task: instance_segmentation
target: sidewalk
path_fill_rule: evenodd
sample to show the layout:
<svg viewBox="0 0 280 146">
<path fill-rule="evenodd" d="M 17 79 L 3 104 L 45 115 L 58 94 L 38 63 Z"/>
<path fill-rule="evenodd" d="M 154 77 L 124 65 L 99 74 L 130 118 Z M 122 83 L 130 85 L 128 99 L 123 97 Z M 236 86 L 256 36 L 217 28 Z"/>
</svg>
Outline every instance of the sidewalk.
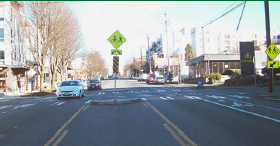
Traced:
<svg viewBox="0 0 280 146">
<path fill-rule="evenodd" d="M 31 99 L 45 98 L 47 97 L 54 96 L 54 94 L 45 95 L 39 96 L 41 95 L 32 96 L 28 94 L 18 93 L 6 93 L 8 94 L 4 93 L 0 93 L 0 101 L 12 100 L 16 100 Z M 33 94 L 36 93 L 35 91 Z"/>
</svg>

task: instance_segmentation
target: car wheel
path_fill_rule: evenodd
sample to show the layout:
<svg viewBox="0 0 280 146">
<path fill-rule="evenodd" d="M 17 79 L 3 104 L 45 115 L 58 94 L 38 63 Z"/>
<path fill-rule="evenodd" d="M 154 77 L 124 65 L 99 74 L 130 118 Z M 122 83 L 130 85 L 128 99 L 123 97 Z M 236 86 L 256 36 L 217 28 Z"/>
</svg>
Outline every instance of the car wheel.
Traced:
<svg viewBox="0 0 280 146">
<path fill-rule="evenodd" d="M 82 97 L 85 97 L 85 92 L 83 92 Z"/>
</svg>

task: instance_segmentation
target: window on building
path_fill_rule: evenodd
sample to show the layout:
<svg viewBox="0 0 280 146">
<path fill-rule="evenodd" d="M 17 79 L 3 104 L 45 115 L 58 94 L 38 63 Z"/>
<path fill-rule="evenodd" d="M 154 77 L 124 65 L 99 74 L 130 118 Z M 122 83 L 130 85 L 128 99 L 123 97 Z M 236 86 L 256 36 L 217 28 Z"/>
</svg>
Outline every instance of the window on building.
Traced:
<svg viewBox="0 0 280 146">
<path fill-rule="evenodd" d="M 230 39 L 230 35 L 224 35 L 224 39 Z"/>
<path fill-rule="evenodd" d="M 0 42 L 4 42 L 4 28 L 0 28 Z"/>
<path fill-rule="evenodd" d="M 224 42 L 225 45 L 230 45 L 230 41 L 227 40 L 225 41 Z"/>
<path fill-rule="evenodd" d="M 3 50 L 0 50 L 0 60 L 4 60 L 5 59 L 5 55 Z"/>
<path fill-rule="evenodd" d="M 236 69 L 235 62 L 230 62 L 229 64 L 229 68 L 232 69 Z"/>
<path fill-rule="evenodd" d="M 255 40 L 253 41 L 255 46 L 259 44 L 258 43 L 257 40 Z"/>
<path fill-rule="evenodd" d="M 0 17 L 0 21 L 4 21 L 4 17 Z"/>
<path fill-rule="evenodd" d="M 240 62 L 236 62 L 236 69 L 240 69 Z"/>
</svg>

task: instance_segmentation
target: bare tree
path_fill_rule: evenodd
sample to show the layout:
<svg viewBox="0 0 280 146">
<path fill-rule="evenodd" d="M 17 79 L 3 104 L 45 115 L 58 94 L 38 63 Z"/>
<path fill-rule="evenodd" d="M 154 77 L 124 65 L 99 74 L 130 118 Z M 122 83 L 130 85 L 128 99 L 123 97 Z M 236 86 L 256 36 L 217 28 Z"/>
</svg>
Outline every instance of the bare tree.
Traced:
<svg viewBox="0 0 280 146">
<path fill-rule="evenodd" d="M 87 57 L 86 66 L 85 70 L 89 78 L 91 78 L 97 76 L 104 75 L 102 76 L 107 76 L 108 74 L 108 69 L 106 68 L 104 59 L 102 59 L 100 53 L 98 52 L 94 52 L 90 53 Z"/>
</svg>

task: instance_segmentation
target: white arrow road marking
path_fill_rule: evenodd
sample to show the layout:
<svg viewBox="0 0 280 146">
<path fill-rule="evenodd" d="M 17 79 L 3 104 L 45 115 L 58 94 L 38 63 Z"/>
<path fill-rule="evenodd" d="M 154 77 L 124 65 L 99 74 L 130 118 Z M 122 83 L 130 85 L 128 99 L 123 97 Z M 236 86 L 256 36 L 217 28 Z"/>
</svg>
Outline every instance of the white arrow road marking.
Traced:
<svg viewBox="0 0 280 146">
<path fill-rule="evenodd" d="M 103 96 L 105 93 L 106 92 L 102 92 Z"/>
<path fill-rule="evenodd" d="M 240 99 L 244 98 L 249 99 L 251 97 L 237 95 L 228 95 L 231 97 L 242 98 Z"/>
<path fill-rule="evenodd" d="M 166 98 L 173 100 L 175 99 L 171 97 L 169 97 L 167 96 Z"/>
<path fill-rule="evenodd" d="M 101 93 L 102 92 L 97 93 L 100 95 Z"/>
<path fill-rule="evenodd" d="M 35 104 L 25 104 L 18 106 L 14 107 L 14 110 L 19 108 L 23 108 L 34 105 Z"/>
<path fill-rule="evenodd" d="M 85 104 L 89 104 L 91 101 L 92 100 L 87 100 L 89 101 L 85 102 Z"/>
<path fill-rule="evenodd" d="M 163 97 L 159 97 L 164 100 L 169 100 Z"/>
</svg>

